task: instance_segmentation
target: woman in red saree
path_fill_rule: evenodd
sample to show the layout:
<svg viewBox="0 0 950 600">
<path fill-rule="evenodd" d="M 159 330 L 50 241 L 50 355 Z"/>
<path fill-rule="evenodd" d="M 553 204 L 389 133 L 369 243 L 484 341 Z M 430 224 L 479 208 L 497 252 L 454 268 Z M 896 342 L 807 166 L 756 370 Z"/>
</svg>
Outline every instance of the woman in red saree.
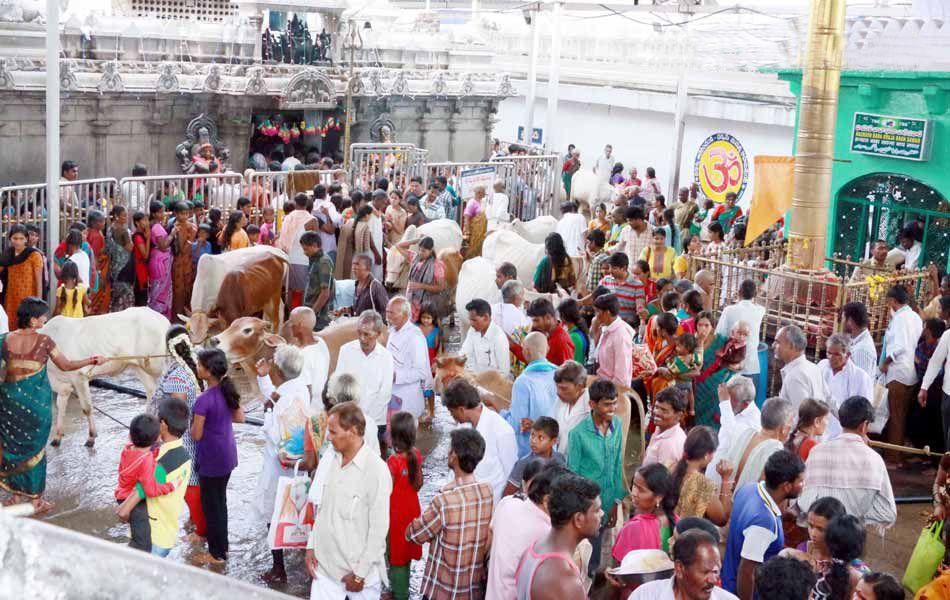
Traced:
<svg viewBox="0 0 950 600">
<path fill-rule="evenodd" d="M 106 224 L 105 215 L 98 211 L 90 211 L 87 221 L 87 242 L 92 250 L 95 261 L 95 268 L 98 273 L 99 281 L 99 289 L 91 296 L 91 310 L 88 316 L 105 314 L 109 312 L 111 297 L 111 287 L 108 275 L 109 265 L 109 257 L 106 248 L 106 242 L 103 232 Z"/>
<path fill-rule="evenodd" d="M 652 353 L 657 367 L 662 369 L 674 354 L 675 350 L 674 338 L 682 332 L 675 315 L 665 312 L 650 318 L 648 322 L 644 338 L 645 343 Z M 643 378 L 643 387 L 650 399 L 650 413 L 652 416 L 656 394 L 672 384 L 673 378 L 658 375 L 655 373 Z M 653 432 L 654 426 L 651 418 L 648 431 Z"/>
</svg>

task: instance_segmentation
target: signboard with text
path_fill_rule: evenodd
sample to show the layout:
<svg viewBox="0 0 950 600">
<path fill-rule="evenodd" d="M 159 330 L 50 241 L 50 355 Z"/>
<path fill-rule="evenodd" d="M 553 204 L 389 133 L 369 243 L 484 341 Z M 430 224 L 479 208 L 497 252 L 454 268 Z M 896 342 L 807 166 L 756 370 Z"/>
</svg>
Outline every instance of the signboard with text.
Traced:
<svg viewBox="0 0 950 600">
<path fill-rule="evenodd" d="M 855 112 L 851 140 L 851 152 L 884 157 L 916 161 L 929 161 L 932 141 L 932 123 L 927 119 L 897 117 Z"/>
<path fill-rule="evenodd" d="M 460 195 L 466 200 L 474 197 L 474 191 L 478 186 L 483 186 L 488 194 L 491 192 L 496 176 L 497 168 L 488 166 L 461 171 L 459 174 Z"/>
</svg>

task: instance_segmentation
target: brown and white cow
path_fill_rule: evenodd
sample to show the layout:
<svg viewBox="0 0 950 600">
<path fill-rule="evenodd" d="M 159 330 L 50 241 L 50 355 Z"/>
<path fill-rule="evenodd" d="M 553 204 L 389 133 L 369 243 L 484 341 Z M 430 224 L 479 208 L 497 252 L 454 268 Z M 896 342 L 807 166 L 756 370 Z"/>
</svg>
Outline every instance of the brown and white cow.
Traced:
<svg viewBox="0 0 950 600">
<path fill-rule="evenodd" d="M 253 246 L 216 255 L 203 255 L 199 261 L 191 301 L 191 312 L 190 316 L 178 315 L 180 319 L 188 324 L 193 343 L 202 343 L 210 336 L 212 329 L 224 330 L 237 318 L 263 313 L 273 324 L 275 330 L 279 328 L 282 321 L 283 311 L 281 291 L 289 263 L 287 255 L 280 250 L 269 246 Z"/>
</svg>

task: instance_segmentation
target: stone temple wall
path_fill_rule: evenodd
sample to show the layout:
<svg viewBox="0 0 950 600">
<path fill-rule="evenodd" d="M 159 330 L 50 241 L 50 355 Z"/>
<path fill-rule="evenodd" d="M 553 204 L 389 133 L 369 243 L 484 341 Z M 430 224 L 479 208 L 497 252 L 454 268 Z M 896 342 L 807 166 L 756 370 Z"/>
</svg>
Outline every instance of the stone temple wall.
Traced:
<svg viewBox="0 0 950 600">
<path fill-rule="evenodd" d="M 279 111 L 278 99 L 273 97 L 229 96 L 210 94 L 108 94 L 74 93 L 63 96 L 61 119 L 61 160 L 76 160 L 80 165 L 80 178 L 113 177 L 119 179 L 130 174 L 132 165 L 138 162 L 146 164 L 151 175 L 178 173 L 175 148 L 183 140 L 186 127 L 193 118 L 204 113 L 216 120 L 222 142 L 231 150 L 233 170 L 243 172 L 250 137 L 251 117 L 255 112 Z M 412 143 L 430 150 L 429 161 L 480 161 L 488 155 L 488 143 L 498 106 L 498 99 L 473 97 L 454 99 L 391 97 L 385 99 L 355 98 L 356 120 L 352 129 L 352 142 L 371 142 L 378 121 L 390 121 L 396 142 Z M 0 92 L 0 141 L 4 158 L 0 185 L 41 183 L 45 175 L 45 104 L 42 92 L 10 92 Z"/>
</svg>

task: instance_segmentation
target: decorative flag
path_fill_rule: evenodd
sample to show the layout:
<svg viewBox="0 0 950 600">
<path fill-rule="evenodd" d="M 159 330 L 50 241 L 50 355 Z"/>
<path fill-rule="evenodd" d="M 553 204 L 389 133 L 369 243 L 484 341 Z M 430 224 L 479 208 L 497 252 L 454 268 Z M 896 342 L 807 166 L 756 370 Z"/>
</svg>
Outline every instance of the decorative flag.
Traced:
<svg viewBox="0 0 950 600">
<path fill-rule="evenodd" d="M 749 244 L 776 222 L 784 216 L 791 206 L 793 189 L 795 158 L 791 156 L 754 156 L 754 194 L 749 210 L 749 216 L 746 229 L 745 244 Z"/>
</svg>

